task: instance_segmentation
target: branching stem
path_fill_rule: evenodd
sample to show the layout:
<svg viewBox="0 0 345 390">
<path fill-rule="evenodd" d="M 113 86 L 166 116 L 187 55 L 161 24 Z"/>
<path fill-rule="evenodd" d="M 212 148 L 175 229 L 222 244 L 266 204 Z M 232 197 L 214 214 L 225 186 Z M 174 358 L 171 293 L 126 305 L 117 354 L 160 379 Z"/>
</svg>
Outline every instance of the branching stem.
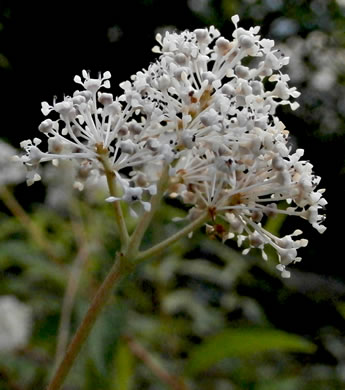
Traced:
<svg viewBox="0 0 345 390">
<path fill-rule="evenodd" d="M 182 229 L 171 236 L 162 241 L 156 245 L 144 251 L 138 253 L 135 259 L 135 264 L 157 255 L 180 239 L 186 236 L 200 227 L 210 218 L 208 213 L 209 212 L 205 211 L 196 219 Z"/>
<path fill-rule="evenodd" d="M 115 285 L 120 279 L 133 271 L 138 263 L 150 257 L 158 254 L 173 243 L 197 229 L 209 219 L 209 213 L 205 211 L 200 216 L 178 232 L 151 248 L 142 252 L 138 252 L 143 237 L 159 205 L 167 184 L 168 176 L 168 167 L 163 170 L 162 176 L 157 186 L 157 194 L 151 198 L 151 210 L 143 215 L 131 237 L 129 237 L 127 228 L 121 207 L 120 201 L 114 202 L 115 208 L 115 214 L 119 230 L 122 251 L 116 254 L 115 262 L 106 278 L 97 292 L 82 322 L 76 332 L 47 389 L 48 390 L 59 390 L 69 372 L 83 345 L 88 337 L 95 322 L 111 295 Z M 116 192 L 114 176 L 107 156 L 100 147 L 99 154 L 99 159 L 102 163 L 107 177 L 110 194 L 116 196 Z M 179 383 L 181 389 L 184 387 Z"/>
</svg>

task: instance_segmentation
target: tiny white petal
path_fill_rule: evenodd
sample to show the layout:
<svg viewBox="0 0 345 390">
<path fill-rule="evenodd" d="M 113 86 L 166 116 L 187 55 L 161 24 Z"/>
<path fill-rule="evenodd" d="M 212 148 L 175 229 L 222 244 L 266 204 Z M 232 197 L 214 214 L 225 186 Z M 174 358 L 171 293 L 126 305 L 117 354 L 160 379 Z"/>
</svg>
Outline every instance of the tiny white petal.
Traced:
<svg viewBox="0 0 345 390">
<path fill-rule="evenodd" d="M 114 202 L 118 200 L 119 199 L 113 196 L 111 196 L 107 198 L 106 197 L 105 201 L 111 203 L 109 202 Z"/>
<path fill-rule="evenodd" d="M 79 84 L 83 84 L 80 76 L 78 75 L 77 74 L 74 78 L 74 82 L 75 82 Z"/>
<path fill-rule="evenodd" d="M 239 15 L 235 14 L 237 15 L 233 15 L 231 18 L 232 21 L 235 26 L 236 26 L 239 21 L 240 20 Z"/>
<path fill-rule="evenodd" d="M 151 210 L 151 204 L 150 202 L 146 202 L 142 201 L 141 203 L 143 206 L 145 211 L 148 212 Z"/>
</svg>

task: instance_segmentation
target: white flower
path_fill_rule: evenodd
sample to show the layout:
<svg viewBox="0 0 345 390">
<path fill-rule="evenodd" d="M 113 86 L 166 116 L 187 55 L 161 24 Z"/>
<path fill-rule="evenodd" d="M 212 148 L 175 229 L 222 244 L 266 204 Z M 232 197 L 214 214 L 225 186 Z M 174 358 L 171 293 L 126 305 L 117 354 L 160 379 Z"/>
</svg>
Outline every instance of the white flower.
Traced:
<svg viewBox="0 0 345 390">
<path fill-rule="evenodd" d="M 0 187 L 2 186 L 18 184 L 25 180 L 25 170 L 20 162 L 16 161 L 15 155 L 17 152 L 13 147 L 6 143 L 0 140 Z"/>
<path fill-rule="evenodd" d="M 31 332 L 32 312 L 29 306 L 21 302 L 15 296 L 0 296 L 0 352 L 8 352 L 26 345 L 28 341 Z"/>
<path fill-rule="evenodd" d="M 27 154 L 21 158 L 29 169 L 29 184 L 38 179 L 37 168 L 40 162 L 51 161 L 55 164 L 61 159 L 74 160 L 81 166 L 86 164 L 90 173 L 104 174 L 99 160 L 100 154 L 108 154 L 116 179 L 122 190 L 121 195 L 108 197 L 108 201 L 138 202 L 146 211 L 150 210 L 150 200 L 164 166 L 169 166 L 169 183 L 166 195 L 179 198 L 190 207 L 189 218 L 193 218 L 204 210 L 209 212 L 211 221 L 206 230 L 218 235 L 223 239 L 236 238 L 239 246 L 246 246 L 244 254 L 252 248 L 259 248 L 266 259 L 265 246 L 270 245 L 276 249 L 280 260 L 279 270 L 287 277 L 286 265 L 300 260 L 296 250 L 306 245 L 306 239 L 295 240 L 296 232 L 279 239 L 264 229 L 263 222 L 268 216 L 279 213 L 302 217 L 308 221 L 320 232 L 324 232 L 323 217 L 319 213 L 327 203 L 322 196 L 324 190 L 315 190 L 321 178 L 314 176 L 311 163 L 301 159 L 304 150 L 292 151 L 288 143 L 289 133 L 276 114 L 277 106 L 288 105 L 294 110 L 299 104 L 291 99 L 299 97 L 299 91 L 289 85 L 289 77 L 281 70 L 290 60 L 274 47 L 274 42 L 258 36 L 259 26 L 246 30 L 237 26 L 239 19 L 237 15 L 232 18 L 235 28 L 232 40 L 226 39 L 213 27 L 157 36 L 158 45 L 153 50 L 160 55 L 157 61 L 119 85 L 124 93 L 116 98 L 100 89 L 110 87 L 108 71 L 94 80 L 83 70 L 83 80 L 77 75 L 74 80 L 85 88 L 52 104 L 42 103 L 42 112 L 47 115 L 54 110 L 58 115 L 58 120 L 46 119 L 38 128 L 48 139 L 48 153 L 39 149 L 39 139 L 21 143 Z"/>
<path fill-rule="evenodd" d="M 137 214 L 133 208 L 133 204 L 139 202 L 142 206 L 145 211 L 151 211 L 151 203 L 143 200 L 143 197 L 145 193 L 152 195 L 156 194 L 157 190 L 155 184 L 151 185 L 146 188 L 143 186 L 129 187 L 128 181 L 121 178 L 119 174 L 117 174 L 117 178 L 122 188 L 123 195 L 119 197 L 110 196 L 105 200 L 108 202 L 113 202 L 119 200 L 125 201 L 129 204 L 130 208 L 130 212 L 133 217 L 137 217 Z"/>
</svg>

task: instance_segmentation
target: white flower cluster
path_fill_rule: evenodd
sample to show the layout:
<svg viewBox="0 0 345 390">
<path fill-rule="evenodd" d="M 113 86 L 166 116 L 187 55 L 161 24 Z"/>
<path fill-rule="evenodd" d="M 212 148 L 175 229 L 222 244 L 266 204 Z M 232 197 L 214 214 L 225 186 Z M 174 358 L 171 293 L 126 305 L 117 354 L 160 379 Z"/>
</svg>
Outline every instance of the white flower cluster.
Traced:
<svg viewBox="0 0 345 390">
<path fill-rule="evenodd" d="M 32 318 L 32 311 L 29 306 L 21 302 L 15 296 L 0 296 L 0 352 L 7 352 L 25 346 L 28 341 L 31 332 Z"/>
<path fill-rule="evenodd" d="M 307 245 L 307 239 L 294 239 L 301 234 L 300 229 L 280 239 L 264 229 L 262 222 L 266 217 L 279 213 L 299 216 L 307 220 L 321 233 L 326 229 L 322 224 L 324 217 L 318 213 L 327 203 L 322 196 L 323 190 L 315 190 L 321 179 L 313 174 L 312 165 L 302 159 L 303 149 L 292 151 L 288 143 L 288 132 L 275 113 L 278 105 L 290 105 L 294 111 L 299 105 L 289 99 L 299 97 L 299 93 L 288 85 L 289 77 L 280 70 L 290 59 L 274 48 L 274 41 L 260 38 L 258 26 L 247 30 L 237 26 L 239 19 L 237 15 L 232 18 L 235 28 L 231 41 L 226 39 L 213 27 L 157 36 L 158 45 L 153 50 L 160 55 L 158 60 L 120 85 L 125 92 L 117 98 L 101 89 L 110 87 L 110 73 L 106 72 L 95 80 L 84 70 L 82 79 L 77 75 L 74 80 L 84 88 L 52 104 L 42 103 L 42 112 L 46 115 L 55 112 L 57 119 L 45 119 L 38 128 L 47 137 L 48 152 L 39 149 L 40 139 L 28 140 L 21 143 L 27 154 L 20 158 L 28 168 L 28 185 L 41 178 L 36 169 L 41 162 L 50 161 L 55 165 L 62 159 L 72 159 L 78 162 L 78 177 L 74 185 L 81 189 L 84 181 L 92 176 L 102 175 L 103 169 L 99 159 L 100 153 L 107 153 L 122 194 L 118 197 L 109 197 L 108 201 L 123 200 L 130 204 L 140 203 L 146 211 L 150 209 L 150 198 L 156 191 L 156 184 L 165 166 L 169 166 L 169 184 L 165 194 L 179 199 L 189 207 L 189 218 L 194 219 L 205 210 L 209 212 L 211 222 L 207 227 L 208 232 L 225 240 L 235 238 L 246 254 L 252 248 L 260 248 L 265 259 L 264 247 L 268 244 L 276 249 L 280 262 L 278 267 L 284 278 L 289 276 L 286 265 L 300 260 L 296 250 Z"/>
</svg>

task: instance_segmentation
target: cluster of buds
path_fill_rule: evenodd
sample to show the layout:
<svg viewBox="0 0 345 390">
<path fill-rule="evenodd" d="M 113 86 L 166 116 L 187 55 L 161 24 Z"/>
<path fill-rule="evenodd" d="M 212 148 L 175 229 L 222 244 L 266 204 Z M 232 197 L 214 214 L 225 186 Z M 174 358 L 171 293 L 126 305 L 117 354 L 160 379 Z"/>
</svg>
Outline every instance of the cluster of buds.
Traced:
<svg viewBox="0 0 345 390">
<path fill-rule="evenodd" d="M 42 114 L 57 114 L 55 120 L 45 119 L 38 128 L 47 139 L 48 151 L 40 150 L 41 139 L 23 141 L 21 145 L 27 153 L 19 158 L 28 168 L 28 185 L 40 179 L 38 168 L 40 163 L 50 161 L 57 166 L 60 160 L 74 160 L 76 168 L 75 187 L 82 189 L 86 181 L 105 174 L 99 155 L 106 155 L 121 191 L 119 196 L 109 196 L 108 201 L 125 201 L 131 206 L 140 203 L 145 212 L 150 210 L 150 202 L 163 171 L 168 171 L 169 177 L 165 195 L 178 199 L 189 207 L 188 218 L 193 220 L 206 210 L 210 216 L 206 231 L 225 240 L 235 238 L 246 254 L 252 248 L 259 248 L 266 259 L 265 246 L 270 245 L 276 249 L 279 257 L 278 268 L 284 277 L 289 277 L 286 265 L 300 260 L 296 250 L 308 244 L 306 239 L 296 239 L 302 232 L 298 230 L 284 237 L 276 237 L 263 227 L 265 218 L 280 213 L 302 217 L 321 233 L 325 230 L 321 211 L 327 203 L 321 189 L 315 190 L 321 178 L 314 175 L 311 163 L 302 159 L 303 149 L 293 150 L 289 143 L 289 133 L 276 115 L 276 108 L 281 105 L 289 105 L 293 111 L 299 106 L 295 100 L 300 92 L 288 85 L 289 77 L 280 70 L 290 59 L 274 48 L 274 41 L 260 38 L 258 26 L 246 30 L 237 26 L 239 19 L 237 15 L 232 18 L 235 27 L 231 40 L 226 39 L 213 27 L 156 36 L 159 45 L 152 50 L 160 55 L 156 62 L 131 77 L 131 81 L 120 83 L 124 93 L 115 99 L 111 93 L 103 92 L 110 87 L 110 73 L 106 72 L 95 80 L 85 71 L 74 79 L 83 89 L 50 104 L 42 103 Z"/>
</svg>

